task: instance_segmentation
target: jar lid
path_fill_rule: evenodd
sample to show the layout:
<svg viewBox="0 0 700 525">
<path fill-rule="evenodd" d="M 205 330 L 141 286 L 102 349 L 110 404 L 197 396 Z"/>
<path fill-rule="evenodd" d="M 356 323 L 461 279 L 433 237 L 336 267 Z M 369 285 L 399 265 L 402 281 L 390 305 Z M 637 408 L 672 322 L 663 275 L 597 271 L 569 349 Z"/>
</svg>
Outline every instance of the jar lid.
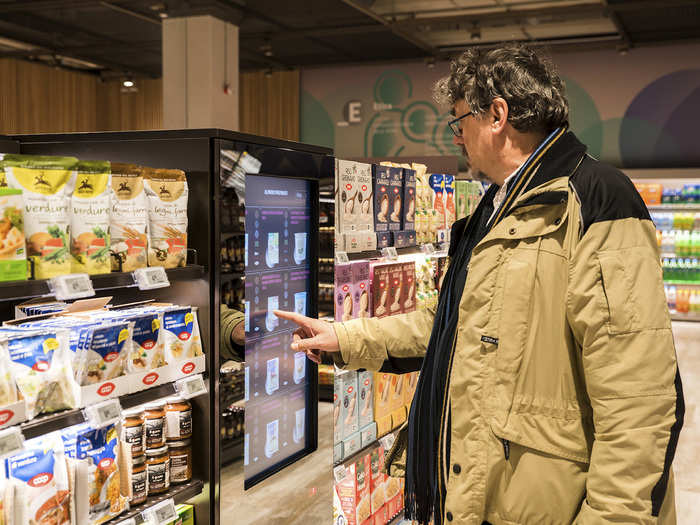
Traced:
<svg viewBox="0 0 700 525">
<path fill-rule="evenodd" d="M 166 454 L 168 450 L 168 446 L 167 444 L 157 448 L 147 449 L 146 451 L 146 455 L 151 456 L 160 456 Z"/>
<path fill-rule="evenodd" d="M 166 400 L 165 400 L 167 404 L 180 404 L 187 403 L 187 401 L 182 397 L 177 395 L 166 398 Z"/>
<path fill-rule="evenodd" d="M 143 406 L 144 410 L 163 410 L 166 404 L 162 401 L 157 401 L 146 404 Z"/>
<path fill-rule="evenodd" d="M 168 441 L 167 445 L 172 448 L 177 448 L 186 447 L 191 445 L 191 439 L 183 439 L 185 440 L 173 441 Z"/>
<path fill-rule="evenodd" d="M 144 463 L 145 461 L 145 457 L 142 453 L 141 455 L 135 456 L 132 459 L 133 465 L 139 465 Z"/>
<path fill-rule="evenodd" d="M 134 408 L 133 408 L 123 411 L 123 416 L 127 418 L 134 417 L 142 417 L 144 412 L 143 408 L 138 407 Z"/>
</svg>

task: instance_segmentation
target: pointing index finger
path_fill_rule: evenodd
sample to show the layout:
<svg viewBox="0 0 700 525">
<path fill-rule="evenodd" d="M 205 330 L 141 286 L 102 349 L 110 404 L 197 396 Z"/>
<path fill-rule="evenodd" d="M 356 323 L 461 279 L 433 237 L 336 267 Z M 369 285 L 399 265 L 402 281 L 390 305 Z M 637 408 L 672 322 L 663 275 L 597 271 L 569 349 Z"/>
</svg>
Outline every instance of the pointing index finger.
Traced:
<svg viewBox="0 0 700 525">
<path fill-rule="evenodd" d="M 311 319 L 295 312 L 291 312 L 279 310 L 273 310 L 273 314 L 280 318 L 289 320 L 303 327 L 308 326 Z"/>
</svg>

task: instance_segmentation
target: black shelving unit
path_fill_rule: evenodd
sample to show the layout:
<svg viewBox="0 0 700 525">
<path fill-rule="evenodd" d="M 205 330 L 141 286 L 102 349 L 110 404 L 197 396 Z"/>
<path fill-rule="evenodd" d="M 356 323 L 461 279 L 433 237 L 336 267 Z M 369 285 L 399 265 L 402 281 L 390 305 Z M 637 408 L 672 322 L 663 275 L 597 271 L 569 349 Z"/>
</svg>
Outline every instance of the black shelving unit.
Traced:
<svg viewBox="0 0 700 525">
<path fill-rule="evenodd" d="M 224 440 L 222 443 L 221 459 L 222 465 L 227 465 L 243 457 L 244 439 L 242 436 L 231 440 Z"/>
<path fill-rule="evenodd" d="M 107 522 L 117 524 L 133 517 L 137 525 L 139 525 L 145 522 L 143 518 L 142 513 L 149 508 L 165 500 L 172 498 L 176 505 L 187 502 L 203 492 L 204 484 L 201 480 L 193 480 L 179 485 L 171 485 L 171 488 L 165 493 L 155 496 L 151 496 L 142 504 L 132 507 L 125 513 L 118 516 Z"/>
</svg>

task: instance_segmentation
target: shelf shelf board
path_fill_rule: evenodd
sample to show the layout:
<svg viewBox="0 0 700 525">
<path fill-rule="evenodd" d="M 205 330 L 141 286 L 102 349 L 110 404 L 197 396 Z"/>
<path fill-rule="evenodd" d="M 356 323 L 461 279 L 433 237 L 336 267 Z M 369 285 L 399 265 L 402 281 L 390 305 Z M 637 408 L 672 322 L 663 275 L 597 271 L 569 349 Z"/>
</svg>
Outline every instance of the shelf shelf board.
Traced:
<svg viewBox="0 0 700 525">
<path fill-rule="evenodd" d="M 647 207 L 649 211 L 673 212 L 676 211 L 696 211 L 700 212 L 700 204 L 660 204 L 658 205 L 648 205 Z"/>
<path fill-rule="evenodd" d="M 691 283 L 678 281 L 668 280 L 664 280 L 664 285 L 672 285 L 677 287 L 681 287 L 700 288 L 700 283 Z"/>
<path fill-rule="evenodd" d="M 12 281 L 0 282 L 0 301 L 19 300 L 42 297 L 47 297 L 51 296 L 47 280 L 23 280 L 21 281 Z M 91 279 L 96 292 L 114 289 L 136 287 L 131 272 L 114 272 L 105 274 L 92 275 Z M 188 266 L 166 270 L 170 282 L 193 280 L 202 278 L 206 269 L 200 265 L 188 265 Z"/>
<path fill-rule="evenodd" d="M 176 485 L 172 485 L 168 491 L 162 494 L 151 496 L 142 504 L 130 508 L 130 510 L 106 522 L 116 524 L 129 519 L 134 518 L 137 525 L 144 523 L 142 513 L 151 507 L 167 499 L 172 498 L 175 504 L 181 504 L 202 493 L 204 485 L 203 481 L 199 480 L 193 480 L 187 483 Z"/>
<path fill-rule="evenodd" d="M 36 437 L 70 426 L 85 422 L 85 420 L 82 409 L 73 409 L 51 414 L 42 415 L 19 425 L 26 440 Z M 175 390 L 173 382 L 164 384 L 131 394 L 128 394 L 120 397 L 120 403 L 123 409 L 127 409 L 175 394 Z"/>
<path fill-rule="evenodd" d="M 670 316 L 672 321 L 683 321 L 696 322 L 700 322 L 700 314 L 687 314 L 671 312 Z"/>
<path fill-rule="evenodd" d="M 383 257 L 380 249 L 376 250 L 366 251 L 360 252 L 348 253 L 348 259 L 353 260 L 375 258 Z M 396 248 L 397 254 L 402 255 L 415 254 L 422 253 L 422 245 L 415 245 L 417 246 L 412 246 L 400 248 Z M 436 249 L 436 256 L 438 251 Z"/>
</svg>

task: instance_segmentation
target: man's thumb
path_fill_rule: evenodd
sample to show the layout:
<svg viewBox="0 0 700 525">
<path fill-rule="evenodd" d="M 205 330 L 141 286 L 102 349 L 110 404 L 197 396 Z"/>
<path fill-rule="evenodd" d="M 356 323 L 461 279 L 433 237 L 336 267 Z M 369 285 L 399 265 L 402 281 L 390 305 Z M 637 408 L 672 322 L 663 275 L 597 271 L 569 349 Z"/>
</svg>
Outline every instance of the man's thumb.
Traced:
<svg viewBox="0 0 700 525">
<path fill-rule="evenodd" d="M 303 339 L 299 338 L 294 340 L 291 345 L 292 350 L 297 351 L 302 351 L 306 350 L 319 349 L 319 339 L 317 335 L 315 337 Z"/>
</svg>

